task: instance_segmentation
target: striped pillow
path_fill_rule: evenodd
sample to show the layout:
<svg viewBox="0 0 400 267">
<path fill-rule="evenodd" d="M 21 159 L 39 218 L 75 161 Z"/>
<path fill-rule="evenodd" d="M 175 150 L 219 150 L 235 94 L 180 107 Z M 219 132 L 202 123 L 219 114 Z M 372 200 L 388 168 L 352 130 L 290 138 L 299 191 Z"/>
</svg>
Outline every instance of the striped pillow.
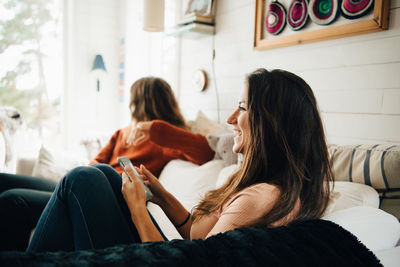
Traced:
<svg viewBox="0 0 400 267">
<path fill-rule="evenodd" d="M 334 176 L 336 181 L 349 181 L 369 185 L 374 188 L 384 197 L 387 192 L 400 191 L 400 146 L 393 144 L 383 144 L 381 145 L 352 145 L 346 146 L 330 145 L 329 148 Z"/>
</svg>

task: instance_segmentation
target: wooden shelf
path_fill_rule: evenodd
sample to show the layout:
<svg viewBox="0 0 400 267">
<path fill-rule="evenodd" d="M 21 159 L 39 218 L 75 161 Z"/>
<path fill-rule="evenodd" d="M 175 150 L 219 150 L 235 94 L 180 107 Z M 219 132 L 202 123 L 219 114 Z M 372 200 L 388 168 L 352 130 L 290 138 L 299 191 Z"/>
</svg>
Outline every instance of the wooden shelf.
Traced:
<svg viewBox="0 0 400 267">
<path fill-rule="evenodd" d="M 167 35 L 179 37 L 180 36 L 189 38 L 193 38 L 195 39 L 203 37 L 206 35 L 211 35 L 215 34 L 215 26 L 211 25 L 193 22 L 193 23 L 186 24 L 184 25 L 180 25 L 174 28 L 167 32 Z"/>
</svg>

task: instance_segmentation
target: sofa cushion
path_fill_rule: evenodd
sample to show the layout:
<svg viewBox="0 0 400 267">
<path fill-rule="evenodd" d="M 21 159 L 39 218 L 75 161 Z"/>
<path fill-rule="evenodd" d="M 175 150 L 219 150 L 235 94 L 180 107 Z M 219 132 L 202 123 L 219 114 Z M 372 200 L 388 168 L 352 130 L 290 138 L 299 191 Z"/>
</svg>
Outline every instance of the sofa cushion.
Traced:
<svg viewBox="0 0 400 267">
<path fill-rule="evenodd" d="M 375 252 L 374 253 L 380 261 L 383 266 L 398 266 L 400 262 L 400 246 L 398 246 L 387 250 L 383 250 Z"/>
<path fill-rule="evenodd" d="M 55 181 L 59 181 L 68 171 L 77 166 L 88 165 L 89 161 L 86 159 L 80 159 L 76 157 L 76 155 L 63 152 L 58 152 L 54 150 L 49 149 L 44 146 L 42 146 L 39 152 L 39 155 L 37 159 L 33 168 L 32 176 L 37 177 L 43 178 Z"/>
<path fill-rule="evenodd" d="M 337 211 L 323 217 L 323 219 L 331 221 L 336 223 L 352 233 L 368 248 L 373 251 L 377 251 L 391 248 L 395 246 L 399 240 L 400 236 L 400 224 L 397 218 L 390 214 L 380 209 L 366 206 L 359 206 L 351 208 Z"/>
<path fill-rule="evenodd" d="M 218 174 L 224 165 L 223 160 L 212 160 L 200 166 L 190 162 L 181 160 L 171 160 L 164 168 L 159 177 L 159 181 L 165 188 L 168 191 L 177 198 L 188 211 L 191 211 L 200 201 L 204 194 L 210 190 L 215 189 L 216 182 Z M 148 208 L 150 212 L 159 225 L 165 236 L 169 239 L 182 238 L 175 228 L 161 209 L 156 205 L 149 202 L 148 204 Z"/>
<path fill-rule="evenodd" d="M 358 206 L 367 206 L 375 208 L 379 208 L 379 196 L 377 191 L 373 188 L 369 186 L 363 184 L 359 184 L 350 182 L 336 181 L 333 188 L 333 193 L 332 197 L 327 209 L 326 214 L 328 214 L 336 211 Z"/>
<path fill-rule="evenodd" d="M 16 170 L 16 174 L 26 175 L 28 176 L 32 176 L 33 171 L 35 164 L 37 160 L 37 157 L 21 157 L 23 158 L 18 158 L 17 163 Z"/>
<path fill-rule="evenodd" d="M 334 175 L 336 181 L 347 181 L 369 185 L 376 189 L 384 198 L 387 191 L 400 191 L 400 146 L 392 144 L 386 144 L 384 145 L 358 145 L 344 146 L 330 145 L 329 147 Z"/>
</svg>

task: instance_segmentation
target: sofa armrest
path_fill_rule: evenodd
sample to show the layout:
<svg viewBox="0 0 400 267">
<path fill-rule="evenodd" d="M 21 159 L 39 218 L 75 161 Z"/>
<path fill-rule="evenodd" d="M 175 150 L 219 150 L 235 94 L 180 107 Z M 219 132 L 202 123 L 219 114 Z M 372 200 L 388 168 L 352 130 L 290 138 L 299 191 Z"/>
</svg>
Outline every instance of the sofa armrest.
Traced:
<svg viewBox="0 0 400 267">
<path fill-rule="evenodd" d="M 384 266 L 390 267 L 391 266 L 398 266 L 398 264 L 400 261 L 400 246 L 398 246 L 393 248 L 392 248 L 375 252 L 373 253 L 376 255 L 383 265 Z"/>
<path fill-rule="evenodd" d="M 37 159 L 33 157 L 29 158 L 28 157 L 26 158 L 20 158 L 17 160 L 16 173 L 16 174 L 27 175 L 32 175 L 33 170 L 36 160 Z"/>
</svg>

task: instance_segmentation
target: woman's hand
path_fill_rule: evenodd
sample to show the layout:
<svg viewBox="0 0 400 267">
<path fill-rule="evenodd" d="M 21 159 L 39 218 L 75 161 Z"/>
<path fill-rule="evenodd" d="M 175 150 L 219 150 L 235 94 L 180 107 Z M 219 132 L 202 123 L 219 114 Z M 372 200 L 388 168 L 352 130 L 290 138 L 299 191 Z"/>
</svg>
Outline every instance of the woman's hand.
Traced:
<svg viewBox="0 0 400 267">
<path fill-rule="evenodd" d="M 146 196 L 144 186 L 140 180 L 136 176 L 131 168 L 127 165 L 126 170 L 128 172 L 129 176 L 123 172 L 122 177 L 122 193 L 131 213 L 132 216 L 138 213 L 137 211 L 141 210 L 146 209 Z"/>
<path fill-rule="evenodd" d="M 150 201 L 160 206 L 165 203 L 165 199 L 168 193 L 158 180 L 144 165 L 140 165 L 140 168 L 136 168 L 141 175 L 145 184 L 148 186 L 151 191 L 153 195 L 153 197 Z"/>
<path fill-rule="evenodd" d="M 150 130 L 153 123 L 152 121 L 147 121 L 149 122 L 138 122 L 135 127 L 131 132 L 126 141 L 127 146 L 132 145 L 137 146 L 149 140 L 150 138 Z"/>
<path fill-rule="evenodd" d="M 124 173 L 122 175 L 122 192 L 131 214 L 131 218 L 137 230 L 139 235 L 142 242 L 159 241 L 164 241 L 164 240 L 159 231 L 155 226 L 147 210 L 146 205 L 146 196 L 143 183 L 139 179 L 134 173 L 132 169 L 128 165 L 126 168 L 128 175 Z M 140 170 L 139 167 L 135 169 Z M 132 177 L 131 179 L 128 177 Z"/>
</svg>

